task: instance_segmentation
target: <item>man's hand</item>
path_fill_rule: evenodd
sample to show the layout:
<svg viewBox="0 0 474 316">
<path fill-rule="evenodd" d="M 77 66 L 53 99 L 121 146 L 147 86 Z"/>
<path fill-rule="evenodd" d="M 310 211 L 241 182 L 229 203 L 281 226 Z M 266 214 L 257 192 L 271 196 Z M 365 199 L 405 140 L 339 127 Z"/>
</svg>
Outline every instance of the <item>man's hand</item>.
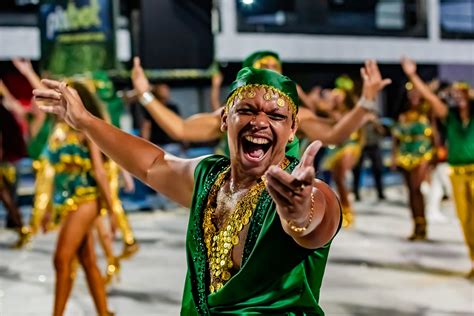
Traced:
<svg viewBox="0 0 474 316">
<path fill-rule="evenodd" d="M 52 113 L 58 115 L 61 119 L 65 120 L 67 124 L 78 130 L 82 130 L 84 122 L 92 115 L 85 109 L 82 101 L 77 92 L 77 91 L 67 86 L 65 82 L 54 81 L 54 80 L 43 79 L 41 82 L 47 89 L 37 89 L 33 90 L 33 94 L 38 105 L 41 110 L 48 113 Z"/>
<path fill-rule="evenodd" d="M 140 58 L 138 57 L 134 57 L 133 62 L 133 68 L 131 73 L 131 77 L 134 88 L 139 96 L 146 92 L 151 90 L 150 84 L 146 76 L 142 67 L 141 66 Z"/>
<path fill-rule="evenodd" d="M 391 83 L 391 79 L 382 79 L 381 73 L 375 60 L 368 60 L 365 62 L 365 66 L 360 69 L 361 76 L 363 80 L 362 95 L 365 99 L 372 101 L 376 98 L 379 92 L 384 89 L 387 85 Z"/>
<path fill-rule="evenodd" d="M 299 236 L 302 236 L 312 231 L 310 227 L 315 227 L 317 224 L 315 220 L 310 226 L 310 215 L 313 210 L 320 210 L 325 208 L 325 201 L 322 193 L 313 185 L 315 176 L 315 170 L 313 166 L 314 157 L 322 146 L 321 141 L 314 141 L 306 150 L 302 158 L 300 163 L 291 174 L 289 174 L 277 166 L 271 166 L 267 171 L 265 175 L 267 180 L 266 185 L 269 193 L 277 205 L 277 211 L 283 222 L 291 223 L 297 227 L 309 228 Z M 312 200 L 316 202 L 312 206 Z"/>
<path fill-rule="evenodd" d="M 403 70 L 407 76 L 408 77 L 415 75 L 417 70 L 417 66 L 416 62 L 412 60 L 405 56 L 403 56 L 401 60 L 401 65 Z"/>
</svg>

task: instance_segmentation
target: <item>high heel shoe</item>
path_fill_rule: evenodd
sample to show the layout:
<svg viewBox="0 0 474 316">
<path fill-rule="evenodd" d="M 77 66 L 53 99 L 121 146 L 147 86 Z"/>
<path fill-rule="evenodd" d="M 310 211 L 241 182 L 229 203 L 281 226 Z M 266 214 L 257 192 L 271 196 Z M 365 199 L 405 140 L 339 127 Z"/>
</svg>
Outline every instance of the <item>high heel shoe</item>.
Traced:
<svg viewBox="0 0 474 316">
<path fill-rule="evenodd" d="M 471 269 L 470 273 L 467 274 L 466 277 L 469 281 L 474 282 L 474 268 L 472 269 Z"/>
<path fill-rule="evenodd" d="M 28 244 L 31 239 L 31 235 L 32 235 L 30 228 L 27 226 L 22 226 L 22 227 L 18 229 L 18 231 L 19 237 L 17 241 L 13 246 L 13 248 L 17 249 L 21 249 L 22 248 L 27 244 Z"/>
<path fill-rule="evenodd" d="M 426 240 L 427 236 L 426 221 L 424 217 L 416 217 L 414 221 L 414 232 L 408 238 L 409 241 L 419 241 Z"/>
<path fill-rule="evenodd" d="M 118 282 L 119 280 L 120 282 L 120 262 L 118 257 L 113 257 L 108 260 L 108 264 L 106 270 L 105 281 L 106 285 L 110 284 L 115 276 Z"/>
<path fill-rule="evenodd" d="M 132 241 L 134 242 L 129 244 L 125 242 L 124 247 L 122 253 L 119 257 L 120 260 L 125 259 L 127 259 L 133 256 L 140 248 L 137 242 L 136 241 Z"/>
</svg>

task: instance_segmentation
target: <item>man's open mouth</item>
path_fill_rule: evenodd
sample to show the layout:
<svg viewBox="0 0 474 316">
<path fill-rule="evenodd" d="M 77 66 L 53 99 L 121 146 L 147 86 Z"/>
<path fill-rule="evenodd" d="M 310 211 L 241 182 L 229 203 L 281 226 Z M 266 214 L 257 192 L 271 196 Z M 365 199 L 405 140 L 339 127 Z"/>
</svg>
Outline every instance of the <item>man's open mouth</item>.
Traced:
<svg viewBox="0 0 474 316">
<path fill-rule="evenodd" d="M 269 139 L 264 137 L 247 135 L 242 137 L 242 142 L 243 152 L 247 159 L 253 161 L 258 161 L 262 160 L 265 155 L 272 145 L 272 141 Z"/>
</svg>

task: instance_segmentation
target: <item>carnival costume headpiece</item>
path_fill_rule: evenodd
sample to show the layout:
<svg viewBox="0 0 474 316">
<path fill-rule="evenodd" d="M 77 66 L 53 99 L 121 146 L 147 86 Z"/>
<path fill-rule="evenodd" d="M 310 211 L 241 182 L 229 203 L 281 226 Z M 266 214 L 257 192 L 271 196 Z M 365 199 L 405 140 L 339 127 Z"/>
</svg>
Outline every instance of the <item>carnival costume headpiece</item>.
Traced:
<svg viewBox="0 0 474 316">
<path fill-rule="evenodd" d="M 248 67 L 252 67 L 260 69 L 263 67 L 261 65 L 266 63 L 270 60 L 272 60 L 278 63 L 279 67 L 279 71 L 281 74 L 281 64 L 282 64 L 278 54 L 272 51 L 256 51 L 244 59 L 242 66 L 242 68 Z"/>
<path fill-rule="evenodd" d="M 298 111 L 299 99 L 295 83 L 289 78 L 274 71 L 263 69 L 258 69 L 250 67 L 247 67 L 242 69 L 238 72 L 236 80 L 230 85 L 230 92 L 226 102 L 226 112 L 235 104 L 236 99 L 239 100 L 245 98 L 252 98 L 256 96 L 255 89 L 257 88 L 261 88 L 265 89 L 264 100 L 270 100 L 275 99 L 279 107 L 288 106 L 293 115 L 294 120 Z"/>
</svg>

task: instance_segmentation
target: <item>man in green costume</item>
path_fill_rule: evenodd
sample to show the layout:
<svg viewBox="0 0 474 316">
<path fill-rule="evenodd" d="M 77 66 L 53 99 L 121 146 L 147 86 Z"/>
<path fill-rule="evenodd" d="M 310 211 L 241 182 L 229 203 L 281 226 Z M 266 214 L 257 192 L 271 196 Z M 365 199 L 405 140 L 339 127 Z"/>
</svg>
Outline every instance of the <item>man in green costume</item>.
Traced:
<svg viewBox="0 0 474 316">
<path fill-rule="evenodd" d="M 294 81 L 276 72 L 264 69 L 244 68 L 238 73 L 221 118 L 221 129 L 229 134 L 230 159 L 218 155 L 187 159 L 174 157 L 146 141 L 132 136 L 94 117 L 86 111 L 78 95 L 63 82 L 43 80 L 48 89 L 34 90 L 37 101 L 44 104 L 41 108 L 45 111 L 58 114 L 69 124 L 89 137 L 110 157 L 127 170 L 158 191 L 191 210 L 186 245 L 188 268 L 182 305 L 182 314 L 187 315 L 231 313 L 298 314 L 324 314 L 319 305 L 319 293 L 330 244 L 340 225 L 340 208 L 334 192 L 324 183 L 314 178 L 313 160 L 322 143 L 315 141 L 307 148 L 300 162 L 296 158 L 285 156 L 285 145 L 293 139 L 297 126 L 298 98 Z M 363 72 L 375 94 L 383 83 L 374 68 L 367 67 Z"/>
</svg>

